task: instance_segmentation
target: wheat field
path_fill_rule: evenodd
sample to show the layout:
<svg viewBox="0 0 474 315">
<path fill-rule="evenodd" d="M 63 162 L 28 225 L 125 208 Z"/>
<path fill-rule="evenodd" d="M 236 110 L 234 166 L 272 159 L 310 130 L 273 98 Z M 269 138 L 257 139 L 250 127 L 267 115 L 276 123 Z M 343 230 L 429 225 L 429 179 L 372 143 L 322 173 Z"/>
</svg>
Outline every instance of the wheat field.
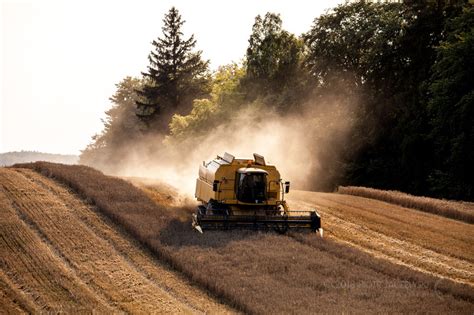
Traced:
<svg viewBox="0 0 474 315">
<path fill-rule="evenodd" d="M 470 202 L 444 200 L 420 196 L 415 196 L 402 192 L 390 190 L 382 190 L 364 187 L 346 186 L 339 186 L 337 192 L 341 194 L 345 194 L 359 196 L 384 201 L 405 207 L 436 214 L 469 223 L 474 223 L 474 203 Z"/>
<path fill-rule="evenodd" d="M 125 229 L 147 247 L 160 259 L 169 263 L 173 268 L 217 298 L 221 302 L 248 313 L 363 312 L 414 312 L 437 313 L 441 312 L 472 313 L 474 309 L 474 293 L 472 285 L 472 268 L 468 270 L 467 278 L 457 280 L 457 275 L 450 277 L 449 272 L 417 270 L 412 262 L 397 263 L 394 252 L 403 250 L 403 246 L 387 251 L 370 251 L 373 244 L 353 241 L 347 238 L 353 232 L 347 224 L 340 229 L 347 230 L 346 234 L 331 228 L 335 216 L 323 211 L 323 224 L 328 223 L 328 238 L 322 239 L 315 234 L 296 233 L 284 236 L 273 233 L 262 233 L 250 231 L 225 231 L 197 233 L 190 228 L 190 214 L 194 210 L 192 206 L 174 206 L 151 199 L 150 189 L 146 193 L 126 181 L 105 175 L 93 169 L 81 166 L 67 166 L 45 163 L 22 165 L 31 168 L 66 185 Z M 360 217 L 360 224 L 370 232 L 378 223 L 373 208 L 366 216 L 369 224 L 361 224 L 366 218 L 355 211 L 347 211 L 348 222 L 354 221 L 351 216 Z M 389 237 L 381 246 L 388 246 L 397 239 L 393 229 L 384 226 L 374 232 Z M 461 250 L 448 248 L 441 252 L 445 258 Z M 400 232 L 417 239 L 428 235 L 411 235 L 416 228 Z M 459 261 L 471 262 L 470 253 L 458 256 Z M 419 213 L 400 208 L 404 217 Z M 407 247 L 406 254 L 412 254 L 418 247 Z M 469 248 L 471 233 L 462 243 Z M 326 209 L 332 209 L 334 214 L 339 206 L 326 205 Z M 376 239 L 376 234 L 371 234 L 370 239 Z M 358 212 L 365 213 L 362 205 Z M 441 220 L 449 220 L 442 217 L 433 216 Z M 321 201 L 313 200 L 311 206 Z M 339 220 L 346 220 L 345 215 Z"/>
<path fill-rule="evenodd" d="M 122 313 L 188 313 L 205 312 L 224 313 L 232 311 L 228 307 L 216 302 L 205 292 L 197 288 L 186 279 L 172 271 L 154 258 L 152 254 L 107 217 L 79 199 L 68 189 L 47 178 L 27 169 L 0 169 L 0 313 L 97 313 L 101 314 Z"/>
</svg>

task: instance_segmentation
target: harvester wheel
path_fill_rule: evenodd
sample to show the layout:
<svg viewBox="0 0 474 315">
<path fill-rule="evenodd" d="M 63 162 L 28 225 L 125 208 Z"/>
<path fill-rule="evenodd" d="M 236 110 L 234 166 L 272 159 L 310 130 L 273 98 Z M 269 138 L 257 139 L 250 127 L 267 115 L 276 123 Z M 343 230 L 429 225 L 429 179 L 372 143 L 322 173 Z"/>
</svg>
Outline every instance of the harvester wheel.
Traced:
<svg viewBox="0 0 474 315">
<path fill-rule="evenodd" d="M 275 231 L 279 234 L 286 234 L 289 229 L 289 226 L 287 222 L 284 222 L 280 225 L 276 225 L 274 228 Z"/>
<path fill-rule="evenodd" d="M 207 208 L 207 214 L 220 215 L 228 216 L 230 211 L 230 209 L 225 205 L 218 203 L 214 201 L 212 201 L 208 203 Z"/>
</svg>

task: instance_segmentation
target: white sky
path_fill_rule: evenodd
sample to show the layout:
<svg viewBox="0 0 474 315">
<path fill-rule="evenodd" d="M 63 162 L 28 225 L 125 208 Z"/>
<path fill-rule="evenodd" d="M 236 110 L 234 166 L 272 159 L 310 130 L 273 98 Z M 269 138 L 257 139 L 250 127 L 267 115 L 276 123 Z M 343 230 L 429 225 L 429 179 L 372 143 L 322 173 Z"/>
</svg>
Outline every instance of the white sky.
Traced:
<svg viewBox="0 0 474 315">
<path fill-rule="evenodd" d="M 309 30 L 315 17 L 344 1 L 340 0 L 316 1 L 247 0 L 241 1 L 190 1 L 126 0 L 122 1 L 64 0 L 0 0 L 0 57 L 1 61 L 0 94 L 0 152 L 27 150 L 55 153 L 78 154 L 91 140 L 91 136 L 101 131 L 103 114 L 111 105 L 108 99 L 115 91 L 115 85 L 126 76 L 139 76 L 141 71 L 145 71 L 148 64 L 147 56 L 152 48 L 151 41 L 161 35 L 162 19 L 171 6 L 175 5 L 186 22 L 183 27 L 185 38 L 194 33 L 198 48 L 203 51 L 203 58 L 211 60 L 211 68 L 241 60 L 244 56 L 255 15 L 270 12 L 280 13 L 286 30 L 298 35 Z"/>
</svg>

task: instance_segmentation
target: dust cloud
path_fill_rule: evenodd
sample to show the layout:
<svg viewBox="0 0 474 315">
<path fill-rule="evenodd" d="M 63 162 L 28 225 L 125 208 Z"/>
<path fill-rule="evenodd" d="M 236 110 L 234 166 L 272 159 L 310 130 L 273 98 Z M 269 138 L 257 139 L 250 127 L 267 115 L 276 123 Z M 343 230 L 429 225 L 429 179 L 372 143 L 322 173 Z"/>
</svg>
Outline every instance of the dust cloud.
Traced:
<svg viewBox="0 0 474 315">
<path fill-rule="evenodd" d="M 268 109 L 255 109 L 250 106 L 242 107 L 237 115 L 215 126 L 211 131 L 204 135 L 190 136 L 183 142 L 163 141 L 163 137 L 148 138 L 132 148 L 122 158 L 121 166 L 116 175 L 124 176 L 153 178 L 173 186 L 186 195 L 193 197 L 199 165 L 227 152 L 239 158 L 252 158 L 254 152 L 263 155 L 267 163 L 276 165 L 284 180 L 291 181 L 293 188 L 308 190 L 333 190 L 335 181 L 345 173 L 341 166 L 349 144 L 350 136 L 354 129 L 357 115 L 357 102 L 340 102 L 337 97 L 331 100 L 309 102 L 297 113 L 283 117 Z"/>
</svg>

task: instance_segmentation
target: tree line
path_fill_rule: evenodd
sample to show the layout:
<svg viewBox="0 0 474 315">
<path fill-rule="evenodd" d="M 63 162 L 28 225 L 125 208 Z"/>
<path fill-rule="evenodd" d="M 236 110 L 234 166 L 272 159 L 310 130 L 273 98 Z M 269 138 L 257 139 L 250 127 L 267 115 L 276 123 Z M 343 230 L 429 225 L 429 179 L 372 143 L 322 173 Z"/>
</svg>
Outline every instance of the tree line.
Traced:
<svg viewBox="0 0 474 315">
<path fill-rule="evenodd" d="M 309 104 L 335 97 L 337 103 L 356 103 L 356 126 L 338 158 L 338 174 L 322 187 L 315 185 L 314 189 L 331 189 L 338 185 L 358 185 L 384 189 L 394 189 L 420 195 L 469 200 L 474 200 L 474 142 L 474 6 L 464 1 L 425 0 L 396 3 L 352 2 L 341 5 L 316 18 L 308 31 L 299 37 L 283 29 L 280 15 L 273 13 L 256 16 L 243 62 L 224 65 L 211 73 L 208 61 L 202 59 L 202 52 L 195 50 L 196 41 L 193 36 L 185 37 L 181 29 L 184 21 L 176 8 L 172 7 L 163 19 L 162 35 L 152 42 L 153 48 L 149 55 L 149 65 L 140 78 L 127 77 L 117 84 L 117 92 L 110 98 L 114 105 L 107 113 L 103 132 L 93 137 L 93 142 L 81 153 L 81 162 L 111 171 L 120 161 L 121 156 L 144 141 L 149 143 L 148 150 L 158 150 L 163 146 L 178 146 L 188 139 L 205 134 L 234 115 L 244 107 L 262 108 L 261 113 L 270 110 L 283 118 L 297 115 Z"/>
</svg>

